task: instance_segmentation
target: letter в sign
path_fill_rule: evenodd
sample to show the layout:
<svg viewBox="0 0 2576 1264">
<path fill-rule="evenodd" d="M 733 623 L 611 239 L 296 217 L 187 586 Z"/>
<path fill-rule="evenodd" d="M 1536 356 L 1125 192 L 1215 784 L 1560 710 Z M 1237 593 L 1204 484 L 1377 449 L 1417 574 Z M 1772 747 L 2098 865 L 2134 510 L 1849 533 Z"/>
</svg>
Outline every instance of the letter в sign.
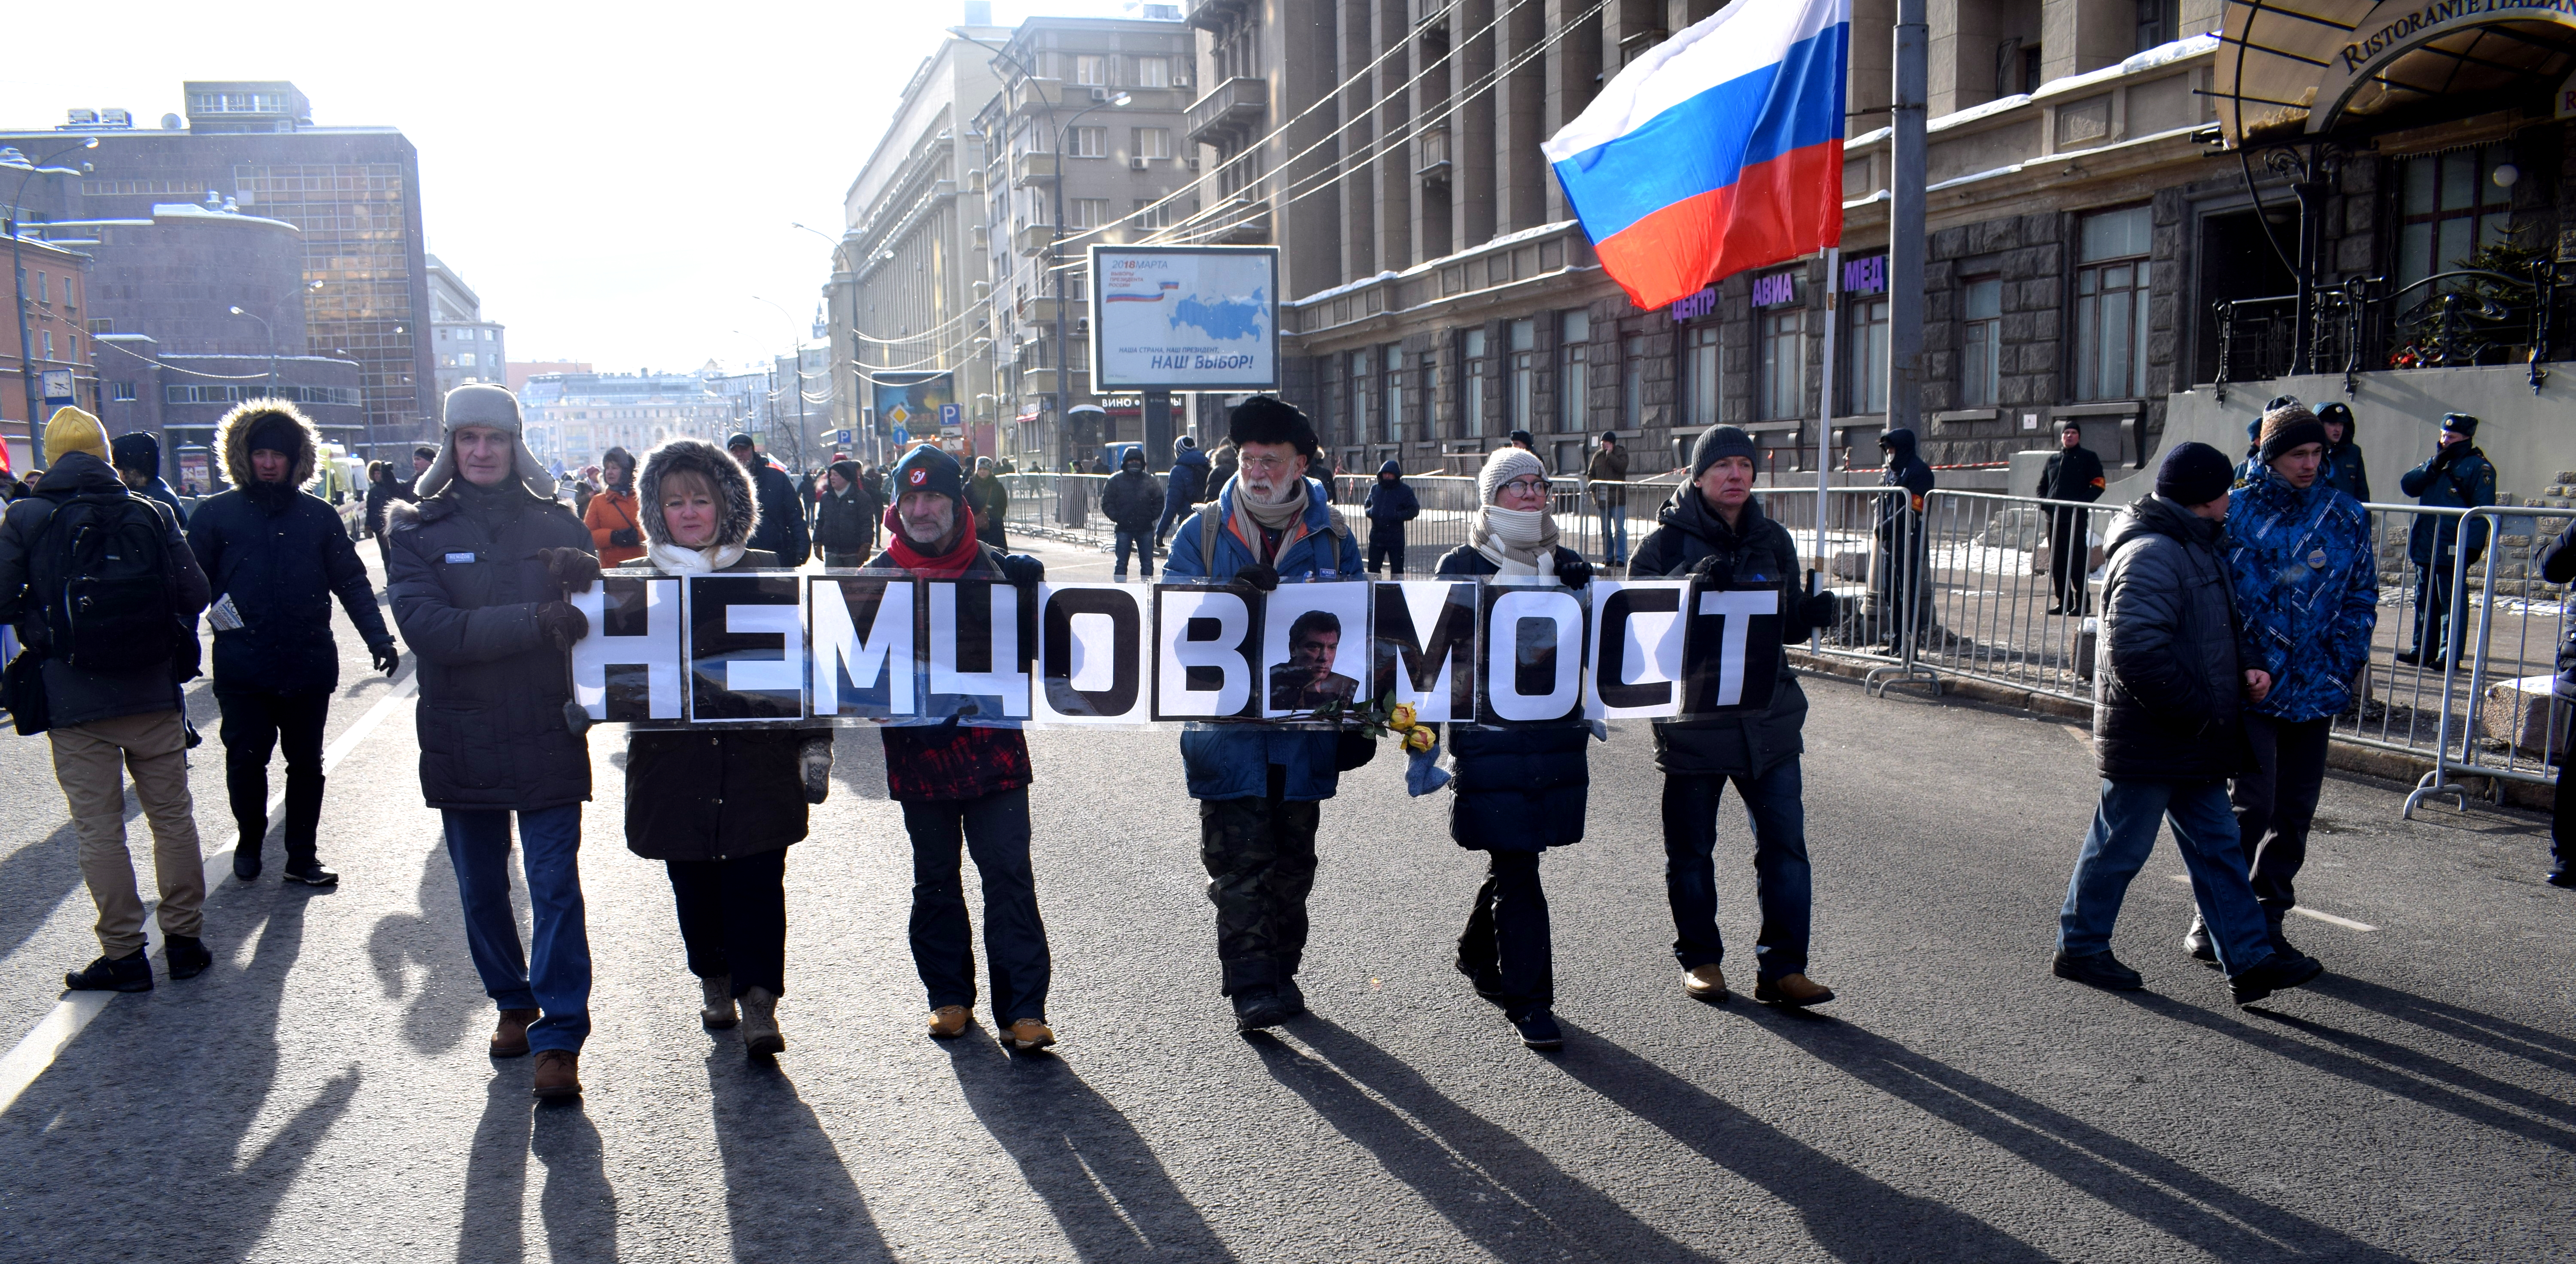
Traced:
<svg viewBox="0 0 2576 1264">
<path fill-rule="evenodd" d="M 1253 660 L 1256 601 L 1239 590 L 1221 587 L 1158 585 L 1154 586 L 1156 662 L 1153 686 L 1153 720 L 1246 718 L 1258 703 Z"/>
</svg>

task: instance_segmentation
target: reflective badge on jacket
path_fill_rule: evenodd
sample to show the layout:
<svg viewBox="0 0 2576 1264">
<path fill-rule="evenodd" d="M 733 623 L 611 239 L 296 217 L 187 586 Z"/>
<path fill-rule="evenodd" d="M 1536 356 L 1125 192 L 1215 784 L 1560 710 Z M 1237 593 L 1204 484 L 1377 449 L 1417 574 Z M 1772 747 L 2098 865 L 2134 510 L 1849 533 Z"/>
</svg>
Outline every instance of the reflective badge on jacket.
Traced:
<svg viewBox="0 0 2576 1264">
<path fill-rule="evenodd" d="M 476 554 L 472 552 L 450 552 L 445 554 L 443 559 L 446 564 L 460 564 L 471 563 L 476 560 Z"/>
</svg>

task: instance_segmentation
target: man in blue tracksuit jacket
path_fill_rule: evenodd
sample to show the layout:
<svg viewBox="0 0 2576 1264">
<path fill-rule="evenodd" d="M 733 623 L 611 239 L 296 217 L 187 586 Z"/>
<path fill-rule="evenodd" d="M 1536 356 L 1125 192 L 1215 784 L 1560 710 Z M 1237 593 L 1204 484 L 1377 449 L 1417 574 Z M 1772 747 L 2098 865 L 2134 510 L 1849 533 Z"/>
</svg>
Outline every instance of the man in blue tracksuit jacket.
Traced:
<svg viewBox="0 0 2576 1264">
<path fill-rule="evenodd" d="M 1200 802 L 1203 859 L 1217 912 L 1218 952 L 1239 1032 L 1274 1026 L 1306 1009 L 1296 980 L 1307 932 L 1306 900 L 1315 876 L 1319 803 L 1337 792 L 1336 735 L 1330 731 L 1194 724 L 1180 736 L 1189 794 Z M 1234 409 L 1228 435 L 1241 454 L 1235 477 L 1175 531 L 1166 565 L 1166 582 L 1234 582 L 1267 592 L 1281 582 L 1362 578 L 1361 554 L 1346 526 L 1305 471 L 1318 452 L 1315 431 L 1303 413 L 1274 397 L 1255 396 Z"/>
<path fill-rule="evenodd" d="M 2378 596 L 2373 544 L 2360 504 L 2325 481 L 2328 427 L 2305 406 L 2294 402 L 2267 411 L 2261 420 L 2254 472 L 2229 494 L 2227 567 L 2239 624 L 2239 664 L 2270 677 L 2269 692 L 2247 705 L 2244 718 L 2255 769 L 2234 779 L 2229 797 L 2275 952 L 2297 955 L 2282 933 L 2282 921 L 2296 901 L 2293 889 L 2321 790 L 2332 723 L 2350 705 L 2353 683 L 2366 662 L 2376 621 Z M 2205 961 L 2217 958 L 2197 917 L 2185 948 Z"/>
</svg>

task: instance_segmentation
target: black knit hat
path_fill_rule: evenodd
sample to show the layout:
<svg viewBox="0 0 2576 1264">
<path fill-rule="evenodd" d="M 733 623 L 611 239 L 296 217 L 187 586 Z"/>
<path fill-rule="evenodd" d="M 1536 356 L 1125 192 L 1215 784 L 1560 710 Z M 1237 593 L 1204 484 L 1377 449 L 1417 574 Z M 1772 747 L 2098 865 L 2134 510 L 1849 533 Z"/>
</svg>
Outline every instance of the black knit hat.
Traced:
<svg viewBox="0 0 2576 1264">
<path fill-rule="evenodd" d="M 1234 408 L 1229 418 L 1227 439 L 1239 448 L 1247 443 L 1290 444 L 1310 460 L 1318 453 L 1318 440 L 1311 422 L 1302 411 L 1274 396 L 1255 395 Z"/>
<path fill-rule="evenodd" d="M 2162 459 L 2155 479 L 2155 491 L 2158 496 L 2185 506 L 2200 506 L 2226 495 L 2234 479 L 2234 468 L 2229 459 L 2216 448 L 2197 442 L 2185 442 L 2175 447 Z"/>
<path fill-rule="evenodd" d="M 1720 425 L 1704 430 L 1695 443 L 1691 461 L 1691 477 L 1694 481 L 1719 460 L 1732 456 L 1740 456 L 1758 463 L 1757 449 L 1749 433 L 1736 426 Z"/>
<path fill-rule="evenodd" d="M 962 469 L 953 456 L 929 443 L 915 448 L 896 464 L 891 479 L 891 488 L 897 499 L 910 492 L 926 491 L 956 500 L 963 498 L 964 480 Z"/>
<path fill-rule="evenodd" d="M 2259 440 L 2258 459 L 2267 465 L 2293 449 L 2312 443 L 2322 446 L 2327 442 L 2325 427 L 2305 405 L 2293 404 L 2268 411 L 2263 417 Z"/>
</svg>

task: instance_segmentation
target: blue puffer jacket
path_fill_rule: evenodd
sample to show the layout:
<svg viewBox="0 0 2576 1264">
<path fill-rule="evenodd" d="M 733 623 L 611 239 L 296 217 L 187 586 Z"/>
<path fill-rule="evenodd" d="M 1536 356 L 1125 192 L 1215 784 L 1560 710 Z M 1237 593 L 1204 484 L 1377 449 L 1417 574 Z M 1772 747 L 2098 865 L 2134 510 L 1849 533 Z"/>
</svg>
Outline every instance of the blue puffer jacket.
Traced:
<svg viewBox="0 0 2576 1264">
<path fill-rule="evenodd" d="M 1331 731 L 1193 724 L 1179 739 L 1191 797 L 1207 801 L 1261 797 L 1267 793 L 1267 767 L 1280 764 L 1285 770 L 1285 800 L 1318 801 L 1336 794 L 1338 779 L 1334 756 L 1337 739 Z M 1212 503 L 1202 506 L 1174 531 L 1164 573 L 1167 582 L 1198 580 L 1226 581 L 1257 560 L 1255 546 L 1237 533 L 1232 520 L 1238 485 L 1230 479 Z M 1308 511 L 1282 546 L 1275 566 L 1284 582 L 1362 578 L 1364 556 L 1323 496 L 1321 484 L 1308 479 Z M 1212 557 L 1202 548 L 1203 516 L 1215 513 Z"/>
<path fill-rule="evenodd" d="M 1202 500 L 1210 465 L 1207 455 L 1184 437 L 1175 440 L 1172 463 L 1165 482 L 1165 517 L 1176 518 L 1187 513 Z"/>
<path fill-rule="evenodd" d="M 2267 466 L 2230 495 L 2228 567 L 2239 620 L 2239 658 L 2242 669 L 2266 671 L 2274 680 L 2269 694 L 2250 710 L 2285 721 L 2303 722 L 2340 714 L 2350 701 L 2350 684 L 2365 662 L 2376 620 L 2377 591 L 2373 544 L 2357 501 L 2319 480 L 2303 491 L 2293 487 Z"/>
<path fill-rule="evenodd" d="M 1588 794 L 1588 745 L 1592 733 L 1587 725 L 1501 729 L 1454 724 L 1446 726 L 1454 763 L 1450 828 L 1453 840 L 1463 848 L 1486 851 L 1535 851 L 1573 844 L 1582 838 Z M 1442 557 L 1436 572 L 1440 576 L 1479 577 L 1497 574 L 1500 567 L 1473 547 L 1461 546 Z M 1561 547 L 1555 553 L 1560 568 L 1583 560 L 1575 551 Z"/>
</svg>

